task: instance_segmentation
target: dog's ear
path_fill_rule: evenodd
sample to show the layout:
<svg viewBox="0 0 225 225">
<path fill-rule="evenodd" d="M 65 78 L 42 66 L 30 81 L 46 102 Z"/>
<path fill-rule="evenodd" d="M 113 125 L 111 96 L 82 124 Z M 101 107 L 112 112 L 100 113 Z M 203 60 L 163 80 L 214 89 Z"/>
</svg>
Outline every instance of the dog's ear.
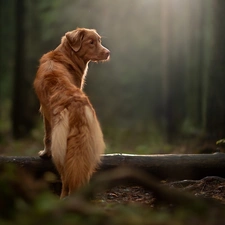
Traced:
<svg viewBox="0 0 225 225">
<path fill-rule="evenodd" d="M 70 45 L 73 49 L 76 52 L 80 50 L 83 38 L 84 38 L 84 31 L 82 30 L 75 30 L 73 31 L 67 32 L 65 35 Z"/>
</svg>

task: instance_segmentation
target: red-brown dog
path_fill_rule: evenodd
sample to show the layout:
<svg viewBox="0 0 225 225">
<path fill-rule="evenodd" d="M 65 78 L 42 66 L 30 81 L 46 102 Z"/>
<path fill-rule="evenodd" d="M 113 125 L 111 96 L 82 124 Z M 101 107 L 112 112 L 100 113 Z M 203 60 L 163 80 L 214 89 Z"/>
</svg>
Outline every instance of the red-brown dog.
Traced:
<svg viewBox="0 0 225 225">
<path fill-rule="evenodd" d="M 62 183 L 62 187 L 61 198 L 65 197 L 78 188 L 88 182 L 97 165 L 100 161 L 100 155 L 104 152 L 105 146 L 101 129 L 94 110 L 86 95 L 82 91 L 83 86 L 88 67 L 89 61 L 99 61 L 108 60 L 110 55 L 110 51 L 101 45 L 101 37 L 96 31 L 92 29 L 79 28 L 67 33 L 62 38 L 61 43 L 56 49 L 45 54 L 40 60 L 40 66 L 37 72 L 34 83 L 34 87 L 40 103 L 45 125 L 44 150 L 39 152 L 40 157 L 52 157 L 58 171 L 61 177 Z"/>
</svg>

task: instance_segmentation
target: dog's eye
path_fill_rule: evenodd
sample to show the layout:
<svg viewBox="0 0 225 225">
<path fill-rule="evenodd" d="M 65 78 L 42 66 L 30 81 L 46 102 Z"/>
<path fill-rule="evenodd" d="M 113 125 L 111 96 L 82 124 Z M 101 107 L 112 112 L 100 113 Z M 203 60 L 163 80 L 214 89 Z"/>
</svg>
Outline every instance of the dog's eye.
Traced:
<svg viewBox="0 0 225 225">
<path fill-rule="evenodd" d="M 90 42 L 90 44 L 94 44 L 94 40 L 91 39 Z"/>
</svg>

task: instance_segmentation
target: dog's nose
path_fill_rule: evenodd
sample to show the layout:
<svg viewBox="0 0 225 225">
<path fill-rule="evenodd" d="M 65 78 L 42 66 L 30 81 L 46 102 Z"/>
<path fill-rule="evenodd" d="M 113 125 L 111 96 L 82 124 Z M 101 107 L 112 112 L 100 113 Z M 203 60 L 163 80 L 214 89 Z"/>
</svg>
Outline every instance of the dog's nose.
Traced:
<svg viewBox="0 0 225 225">
<path fill-rule="evenodd" d="M 108 58 L 110 56 L 110 52 L 107 48 L 106 55 Z"/>
<path fill-rule="evenodd" d="M 109 57 L 110 53 L 110 52 L 107 48 L 106 50 L 106 53 Z"/>
</svg>

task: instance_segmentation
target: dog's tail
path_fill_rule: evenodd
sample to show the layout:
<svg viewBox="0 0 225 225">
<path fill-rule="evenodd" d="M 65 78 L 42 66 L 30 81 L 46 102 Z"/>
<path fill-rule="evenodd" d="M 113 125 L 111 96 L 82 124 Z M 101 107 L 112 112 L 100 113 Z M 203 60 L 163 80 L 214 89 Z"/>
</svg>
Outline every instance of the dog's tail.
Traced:
<svg viewBox="0 0 225 225">
<path fill-rule="evenodd" d="M 52 157 L 58 171 L 61 175 L 63 172 L 63 167 L 66 153 L 67 149 L 67 142 L 69 131 L 69 113 L 67 109 L 64 109 L 55 119 L 53 122 L 52 136 L 51 145 Z"/>
<path fill-rule="evenodd" d="M 105 146 L 101 129 L 95 114 L 94 109 L 90 105 L 86 105 L 69 111 L 66 109 L 60 113 L 61 119 L 58 123 L 56 129 L 53 129 L 52 136 L 52 142 L 55 142 L 52 145 L 52 153 L 53 159 L 61 175 L 62 183 L 63 184 L 62 189 L 61 198 L 65 197 L 73 191 L 77 189 L 88 182 L 92 174 L 100 161 L 100 155 L 104 152 Z"/>
</svg>

